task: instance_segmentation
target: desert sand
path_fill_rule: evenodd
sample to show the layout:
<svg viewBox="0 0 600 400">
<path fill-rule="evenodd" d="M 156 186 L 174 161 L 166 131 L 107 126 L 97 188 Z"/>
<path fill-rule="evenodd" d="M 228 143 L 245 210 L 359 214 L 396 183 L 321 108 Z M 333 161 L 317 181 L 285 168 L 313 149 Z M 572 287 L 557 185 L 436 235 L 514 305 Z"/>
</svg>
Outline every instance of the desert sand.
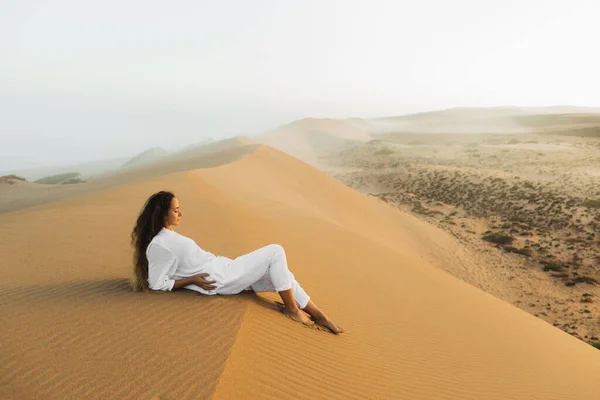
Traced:
<svg viewBox="0 0 600 400">
<path fill-rule="evenodd" d="M 448 250 L 462 251 L 448 232 L 375 197 L 357 191 L 308 164 L 272 148 L 243 140 L 236 146 L 218 148 L 158 166 L 129 171 L 97 181 L 38 194 L 35 201 L 24 195 L 11 195 L 12 201 L 0 203 L 0 246 L 2 279 L 0 283 L 0 398 L 27 399 L 107 398 L 158 399 L 204 398 L 219 399 L 241 398 L 438 399 L 597 399 L 600 392 L 600 356 L 597 349 L 521 309 L 451 275 L 434 264 L 448 260 Z M 231 258 L 272 242 L 285 246 L 291 270 L 315 302 L 347 332 L 338 336 L 291 321 L 279 312 L 277 294 L 205 296 L 189 291 L 143 294 L 130 291 L 131 255 L 128 237 L 145 198 L 159 190 L 172 190 L 177 195 L 184 215 L 179 232 L 196 240 L 205 249 Z M 29 185 L 25 183 L 3 187 L 2 197 Z"/>
<path fill-rule="evenodd" d="M 534 132 L 460 134 L 453 131 L 457 127 L 446 120 L 443 133 L 411 132 L 391 132 L 375 135 L 375 140 L 324 157 L 320 164 L 340 181 L 359 191 L 376 197 L 437 227 L 450 234 L 443 243 L 436 239 L 428 250 L 437 249 L 437 254 L 431 262 L 457 277 L 534 315 L 584 341 L 599 347 L 600 325 L 600 295 L 598 262 L 600 258 L 600 192 L 598 188 L 600 165 L 600 114 L 549 114 L 511 117 L 536 128 Z M 433 121 L 445 120 L 449 112 L 430 114 Z M 427 119 L 422 116 L 414 130 L 427 125 Z M 467 119 L 464 110 L 456 114 Z"/>
</svg>

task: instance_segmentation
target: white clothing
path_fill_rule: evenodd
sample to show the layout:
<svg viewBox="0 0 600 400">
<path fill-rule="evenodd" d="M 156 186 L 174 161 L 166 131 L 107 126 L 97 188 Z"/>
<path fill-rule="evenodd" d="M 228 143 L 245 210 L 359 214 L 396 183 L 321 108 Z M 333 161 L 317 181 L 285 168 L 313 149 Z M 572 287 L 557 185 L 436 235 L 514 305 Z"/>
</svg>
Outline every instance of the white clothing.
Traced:
<svg viewBox="0 0 600 400">
<path fill-rule="evenodd" d="M 195 285 L 189 285 L 184 288 L 209 295 L 221 294 L 226 295 L 236 294 L 246 290 L 252 290 L 256 292 L 272 292 L 286 290 L 291 288 L 296 301 L 300 308 L 306 307 L 310 298 L 300 286 L 291 272 L 288 268 L 284 248 L 277 244 L 271 244 L 234 259 L 215 255 L 202 249 L 190 238 L 181 235 L 174 231 L 164 228 L 152 239 L 146 251 L 148 262 L 148 277 L 149 287 L 154 290 L 172 290 L 175 281 L 203 273 L 210 274 L 204 279 L 216 281 L 214 290 L 207 290 Z"/>
</svg>

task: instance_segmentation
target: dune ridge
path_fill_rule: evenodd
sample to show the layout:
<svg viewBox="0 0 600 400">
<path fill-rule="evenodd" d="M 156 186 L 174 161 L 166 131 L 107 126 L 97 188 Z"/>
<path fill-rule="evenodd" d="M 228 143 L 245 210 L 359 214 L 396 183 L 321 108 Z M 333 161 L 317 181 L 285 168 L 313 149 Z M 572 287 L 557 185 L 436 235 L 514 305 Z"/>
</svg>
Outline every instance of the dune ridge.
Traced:
<svg viewBox="0 0 600 400">
<path fill-rule="evenodd" d="M 67 198 L 122 185 L 129 184 L 177 172 L 185 171 L 196 168 L 209 168 L 233 161 L 255 150 L 259 145 L 244 136 L 211 143 L 197 148 L 183 151 L 169 157 L 165 157 L 153 163 L 125 168 L 81 184 L 69 185 L 42 185 L 31 182 L 23 182 L 19 185 L 0 185 L 0 214 L 10 212 Z"/>
<path fill-rule="evenodd" d="M 207 155 L 193 165 L 209 165 L 202 169 L 142 172 L 127 182 L 0 215 L 0 251 L 3 255 L 0 310 L 0 353 L 7 362 L 0 364 L 0 395 L 9 398 L 214 398 L 333 398 L 490 399 L 595 399 L 599 390 L 600 359 L 597 350 L 540 320 L 429 265 L 425 238 L 438 233 L 379 200 L 356 192 L 301 161 L 264 145 L 231 153 Z M 149 193 L 163 189 L 175 191 L 185 216 L 179 231 L 211 252 L 233 257 L 276 241 L 286 248 L 291 270 L 309 294 L 347 333 L 336 336 L 292 322 L 277 311 L 276 294 L 226 296 L 204 296 L 185 291 L 144 295 L 128 290 L 131 251 L 127 240 L 137 213 Z"/>
<path fill-rule="evenodd" d="M 255 138 L 258 142 L 278 149 L 311 164 L 315 164 L 318 160 L 319 156 L 344 149 L 354 144 L 368 141 L 372 138 L 358 125 L 335 119 L 304 118 L 279 127 L 259 135 Z"/>
</svg>

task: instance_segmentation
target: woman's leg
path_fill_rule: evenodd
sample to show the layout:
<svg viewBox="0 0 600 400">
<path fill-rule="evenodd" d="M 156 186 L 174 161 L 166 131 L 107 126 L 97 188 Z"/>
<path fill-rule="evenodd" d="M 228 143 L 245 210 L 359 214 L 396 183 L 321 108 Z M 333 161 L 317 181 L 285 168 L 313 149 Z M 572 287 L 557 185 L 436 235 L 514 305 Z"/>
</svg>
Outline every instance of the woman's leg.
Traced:
<svg viewBox="0 0 600 400">
<path fill-rule="evenodd" d="M 249 287 L 256 292 L 278 292 L 284 302 L 285 308 L 284 313 L 296 320 L 308 324 L 312 323 L 307 316 L 299 310 L 308 304 L 310 298 L 300 286 L 288 268 L 285 252 L 281 245 L 272 244 L 236 258 L 227 269 L 229 277 L 224 287 L 220 290 L 220 294 L 233 294 L 241 292 Z"/>
<path fill-rule="evenodd" d="M 278 245 L 274 245 L 273 251 L 280 257 L 280 260 L 284 260 L 285 269 L 291 281 L 292 288 L 288 290 L 278 292 L 284 302 L 285 308 L 285 313 L 295 319 L 305 323 L 306 316 L 298 309 L 301 309 L 310 315 L 315 323 L 325 327 L 335 334 L 344 332 L 344 329 L 335 325 L 327 315 L 322 312 L 314 302 L 310 300 L 310 297 L 299 284 L 287 266 L 284 249 Z M 264 278 L 258 281 L 250 287 L 256 292 L 274 292 L 272 280 L 267 273 Z"/>
<path fill-rule="evenodd" d="M 344 329 L 334 324 L 316 305 L 311 299 L 303 309 L 306 312 L 311 316 L 316 324 L 321 325 L 327 328 L 335 334 L 344 332 Z"/>
</svg>

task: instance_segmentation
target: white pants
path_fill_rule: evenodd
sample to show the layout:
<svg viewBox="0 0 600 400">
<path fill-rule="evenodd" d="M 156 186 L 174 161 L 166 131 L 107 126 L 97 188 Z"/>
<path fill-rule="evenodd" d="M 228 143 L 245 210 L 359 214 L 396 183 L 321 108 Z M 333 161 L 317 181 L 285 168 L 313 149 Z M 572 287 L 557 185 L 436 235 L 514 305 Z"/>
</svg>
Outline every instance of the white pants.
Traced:
<svg viewBox="0 0 600 400">
<path fill-rule="evenodd" d="M 310 298 L 298 283 L 292 273 L 288 268 L 285 252 L 283 246 L 276 244 L 271 244 L 231 260 L 226 267 L 223 275 L 227 277 L 223 285 L 218 285 L 217 294 L 236 294 L 246 290 L 252 290 L 256 292 L 276 292 L 291 289 L 298 307 L 302 309 L 308 304 Z"/>
</svg>

